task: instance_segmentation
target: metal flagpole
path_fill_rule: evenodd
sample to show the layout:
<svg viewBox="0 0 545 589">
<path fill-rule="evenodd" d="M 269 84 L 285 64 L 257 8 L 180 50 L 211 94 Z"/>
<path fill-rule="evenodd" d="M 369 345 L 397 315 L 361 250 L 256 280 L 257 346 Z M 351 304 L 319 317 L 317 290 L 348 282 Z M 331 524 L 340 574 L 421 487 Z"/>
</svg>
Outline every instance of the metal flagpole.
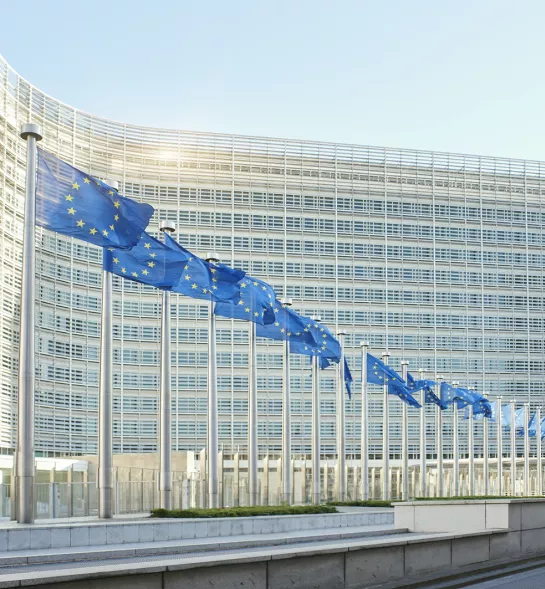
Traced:
<svg viewBox="0 0 545 589">
<path fill-rule="evenodd" d="M 460 492 L 459 477 L 459 461 L 458 424 L 458 409 L 456 401 L 453 404 L 453 496 L 459 496 Z M 453 381 L 452 385 L 456 388 L 459 384 L 459 382 Z"/>
<path fill-rule="evenodd" d="M 344 337 L 347 331 L 339 331 L 337 334 L 341 349 L 341 356 L 337 372 L 338 377 L 337 388 L 337 398 L 336 402 L 337 412 L 337 452 L 336 489 L 337 501 L 346 501 L 346 462 L 345 439 L 345 402 L 344 398 L 345 382 L 345 373 L 344 364 L 345 358 L 344 347 Z"/>
<path fill-rule="evenodd" d="M 421 403 L 422 407 L 420 413 L 420 497 L 427 497 L 426 480 L 427 469 L 426 462 L 427 455 L 426 442 L 426 427 L 425 390 L 422 388 L 421 395 Z M 420 367 L 419 372 L 419 379 L 424 381 L 425 375 L 424 370 Z"/>
<path fill-rule="evenodd" d="M 444 496 L 444 484 L 443 461 L 443 445 L 442 410 L 440 406 L 436 404 L 436 429 L 437 427 L 436 436 L 437 472 L 437 496 L 442 497 Z M 436 377 L 439 390 L 443 379 L 442 375 Z"/>
<path fill-rule="evenodd" d="M 542 496 L 543 489 L 542 480 L 543 482 L 542 454 L 542 441 L 541 434 L 542 436 L 541 419 L 541 407 L 538 407 L 536 411 L 536 417 L 537 421 L 536 426 L 536 443 L 537 465 L 537 494 Z"/>
<path fill-rule="evenodd" d="M 35 228 L 36 206 L 37 142 L 42 139 L 41 127 L 36 124 L 24 124 L 21 129 L 21 137 L 27 141 L 27 154 L 23 251 L 20 322 L 18 389 L 18 437 L 15 461 L 16 500 L 15 507 L 15 517 L 18 523 L 34 523 L 34 492 L 35 470 L 34 431 L 35 356 Z"/>
<path fill-rule="evenodd" d="M 389 500 L 389 410 L 388 385 L 386 382 L 383 387 L 383 459 L 382 482 L 382 500 Z M 382 355 L 382 360 L 385 365 L 387 365 L 390 354 L 387 350 Z"/>
<path fill-rule="evenodd" d="M 249 501 L 251 506 L 255 506 L 259 504 L 258 465 L 257 424 L 257 395 L 256 344 L 256 328 L 255 323 L 249 322 L 249 387 L 248 410 L 249 417 L 248 430 L 248 473 Z"/>
<path fill-rule="evenodd" d="M 475 474 L 474 451 L 474 417 L 472 404 L 467 407 L 469 412 L 468 427 L 468 461 L 469 495 L 474 497 L 475 491 Z"/>
<path fill-rule="evenodd" d="M 498 495 L 503 496 L 503 446 L 502 423 L 502 396 L 498 396 L 496 401 L 497 405 L 496 416 L 496 425 L 497 447 L 497 479 Z"/>
<path fill-rule="evenodd" d="M 510 411 L 511 421 L 510 430 L 511 452 L 511 496 L 516 496 L 516 459 L 517 455 L 516 442 L 515 411 L 515 400 L 510 400 Z"/>
<path fill-rule="evenodd" d="M 408 501 L 409 497 L 409 483 L 408 476 L 409 472 L 408 461 L 408 428 L 407 403 L 402 402 L 402 501 Z M 405 382 L 407 382 L 408 376 L 408 361 L 402 361 L 402 377 Z"/>
<path fill-rule="evenodd" d="M 362 500 L 369 500 L 369 463 L 368 440 L 368 415 L 367 382 L 367 358 L 369 346 L 369 342 L 360 342 L 361 354 L 361 386 L 362 390 L 361 409 L 361 467 L 362 489 Z"/>
<path fill-rule="evenodd" d="M 291 459 L 291 416 L 290 412 L 291 408 L 290 391 L 290 368 L 289 343 L 286 339 L 283 343 L 283 366 L 284 370 L 283 387 L 282 413 L 282 500 L 286 505 L 291 505 L 292 501 Z M 288 307 L 292 305 L 292 298 L 282 298 L 281 303 L 284 307 Z"/>
<path fill-rule="evenodd" d="M 208 337 L 208 419 L 207 442 L 208 459 L 207 466 L 208 490 L 208 508 L 219 508 L 218 454 L 219 452 L 218 435 L 217 369 L 215 314 L 214 313 L 214 303 L 211 299 L 209 306 Z M 206 254 L 206 261 L 210 263 L 214 264 L 219 262 L 219 255 L 213 251 Z"/>
<path fill-rule="evenodd" d="M 486 497 L 489 493 L 489 451 L 488 428 L 488 418 L 484 416 L 482 421 L 483 425 L 482 429 L 483 433 L 483 493 Z M 485 398 L 488 396 L 487 392 L 482 394 Z"/>
<path fill-rule="evenodd" d="M 320 435 L 320 401 L 319 378 L 319 361 L 317 356 L 312 356 L 312 429 L 311 433 L 312 437 L 311 442 L 312 483 L 311 498 L 312 504 L 319 504 L 321 500 L 320 457 L 321 446 Z M 310 319 L 316 322 L 321 322 L 321 317 L 312 316 Z"/>
<path fill-rule="evenodd" d="M 171 363 L 170 302 L 170 294 L 169 290 L 164 290 L 162 301 L 161 340 L 160 379 L 159 447 L 160 460 L 159 483 L 160 507 L 164 509 L 172 509 L 172 457 L 171 434 Z M 162 219 L 160 229 L 164 233 L 171 233 L 175 231 L 175 223 Z"/>
<path fill-rule="evenodd" d="M 108 519 L 113 518 L 114 500 L 113 452 L 113 335 L 112 304 L 113 294 L 112 273 L 103 269 L 102 276 L 102 306 L 100 352 L 99 410 L 98 439 L 98 512 L 99 518 Z M 107 180 L 108 184 L 117 190 L 118 186 L 117 181 Z M 105 250 L 102 257 L 106 255 Z"/>
<path fill-rule="evenodd" d="M 312 431 L 311 450 L 312 472 L 312 486 L 311 499 L 313 504 L 319 504 L 321 500 L 320 460 L 320 402 L 319 379 L 319 360 L 317 356 L 312 356 Z M 320 320 L 316 317 L 311 317 L 315 322 Z"/>
<path fill-rule="evenodd" d="M 524 432 L 523 430 L 524 438 L 524 495 L 529 497 L 530 469 L 529 461 L 530 455 L 530 444 L 528 427 L 529 419 L 529 403 L 525 401 L 524 406 Z"/>
</svg>

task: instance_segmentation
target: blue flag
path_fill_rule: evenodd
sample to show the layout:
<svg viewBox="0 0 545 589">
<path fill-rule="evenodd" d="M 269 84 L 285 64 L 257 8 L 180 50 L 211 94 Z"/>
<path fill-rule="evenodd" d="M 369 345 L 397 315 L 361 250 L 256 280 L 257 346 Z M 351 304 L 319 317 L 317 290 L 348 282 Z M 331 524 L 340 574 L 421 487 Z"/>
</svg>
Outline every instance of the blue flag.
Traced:
<svg viewBox="0 0 545 589">
<path fill-rule="evenodd" d="M 529 437 L 536 437 L 537 433 L 537 414 L 534 414 L 531 419 L 528 426 Z M 545 439 L 545 417 L 541 419 L 541 440 Z"/>
<path fill-rule="evenodd" d="M 316 342 L 314 345 L 295 342 L 290 342 L 290 352 L 310 356 L 318 356 L 320 359 L 320 365 L 322 369 L 326 368 L 330 365 L 330 361 L 337 363 L 341 361 L 342 351 L 339 341 L 335 338 L 326 326 L 308 317 L 302 317 L 306 324 L 306 328 L 311 334 Z"/>
<path fill-rule="evenodd" d="M 440 389 L 440 397 L 442 402 L 447 405 L 456 403 L 458 408 L 462 408 L 478 401 L 481 396 L 477 393 L 468 389 L 459 387 L 455 387 L 449 383 L 443 382 Z"/>
<path fill-rule="evenodd" d="M 316 345 L 316 342 L 303 317 L 302 317 L 288 307 L 283 305 L 277 300 L 275 300 L 273 309 L 275 314 L 275 322 L 265 325 L 258 323 L 256 327 L 256 336 L 276 340 L 304 343 L 305 344 Z"/>
<path fill-rule="evenodd" d="M 417 408 L 421 408 L 421 404 L 415 399 L 407 385 L 403 379 L 394 369 L 387 365 L 379 359 L 368 353 L 367 356 L 367 382 L 381 385 L 388 384 L 388 393 L 397 396 L 406 403 Z"/>
<path fill-rule="evenodd" d="M 36 224 L 41 227 L 103 247 L 113 247 L 121 249 L 129 249 L 137 244 L 140 237 L 146 228 L 154 210 L 151 205 L 138 202 L 120 195 L 113 188 L 93 177 L 84 173 L 45 151 L 38 149 L 38 164 L 36 198 Z"/>
<path fill-rule="evenodd" d="M 246 275 L 239 283 L 240 291 L 240 298 L 235 304 L 219 302 L 215 305 L 214 313 L 220 316 L 249 321 L 263 325 L 273 324 L 275 321 L 275 302 L 277 299 L 276 295 L 272 287 L 263 281 Z"/>
<path fill-rule="evenodd" d="M 407 384 L 409 389 L 412 393 L 416 392 L 420 390 L 424 390 L 425 396 L 425 403 L 432 403 L 437 405 L 443 410 L 447 409 L 447 405 L 440 400 L 431 387 L 437 384 L 435 381 L 429 380 L 416 380 L 409 372 L 408 375 Z"/>
<path fill-rule="evenodd" d="M 471 407 L 473 412 L 473 417 L 478 420 L 483 418 L 491 418 L 493 414 L 492 408 L 492 404 L 483 396 L 477 393 L 481 397 L 472 404 L 466 405 L 464 413 L 464 419 L 469 419 L 469 407 Z"/>
<path fill-rule="evenodd" d="M 182 255 L 172 250 L 163 243 L 144 232 L 136 246 L 129 250 L 123 250 L 108 248 L 104 250 L 103 263 L 103 269 L 127 279 L 164 289 L 171 289 L 179 280 L 188 260 L 187 256 Z"/>
<path fill-rule="evenodd" d="M 352 394 L 352 388 L 353 378 L 350 371 L 347 360 L 345 355 L 344 362 L 344 376 L 345 384 L 349 399 L 350 398 L 351 400 Z"/>
<path fill-rule="evenodd" d="M 490 422 L 496 422 L 499 408 L 500 410 L 501 418 L 501 425 L 507 427 L 510 422 L 510 417 L 509 404 L 504 404 L 500 409 L 499 407 L 499 400 L 494 401 L 496 402 L 491 403 L 491 413 Z"/>
<path fill-rule="evenodd" d="M 240 301 L 240 289 L 239 282 L 245 275 L 244 271 L 236 269 L 220 264 L 212 264 L 200 258 L 179 244 L 172 237 L 165 235 L 165 243 L 170 249 L 177 254 L 185 257 L 187 261 L 178 280 L 172 287 L 173 291 L 192 298 L 216 301 Z"/>
</svg>

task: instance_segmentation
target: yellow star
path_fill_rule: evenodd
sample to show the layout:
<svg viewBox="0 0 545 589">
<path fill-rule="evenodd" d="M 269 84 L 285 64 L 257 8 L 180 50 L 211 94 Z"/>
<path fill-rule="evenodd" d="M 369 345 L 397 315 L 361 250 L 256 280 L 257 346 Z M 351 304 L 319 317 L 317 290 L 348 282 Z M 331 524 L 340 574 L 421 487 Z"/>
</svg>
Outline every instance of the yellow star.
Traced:
<svg viewBox="0 0 545 589">
<path fill-rule="evenodd" d="M 112 231 L 116 228 L 115 227 L 113 224 L 109 226 Z"/>
<path fill-rule="evenodd" d="M 132 272 L 132 276 L 137 277 L 138 277 L 138 273 L 136 272 Z"/>
<path fill-rule="evenodd" d="M 82 227 L 86 224 L 82 221 L 84 220 L 80 220 L 77 222 L 77 226 L 80 227 Z"/>
<path fill-rule="evenodd" d="M 278 327 L 280 326 L 279 322 L 275 322 L 275 326 Z"/>
<path fill-rule="evenodd" d="M 218 287 L 214 285 L 212 287 L 213 290 L 217 290 Z"/>
<path fill-rule="evenodd" d="M 117 264 L 118 262 L 119 264 L 119 260 L 116 256 L 116 258 L 113 258 L 113 262 Z"/>
<path fill-rule="evenodd" d="M 76 190 L 79 190 L 80 187 L 78 183 L 76 182 L 72 184 L 72 188 Z"/>
<path fill-rule="evenodd" d="M 187 280 L 189 280 L 192 278 L 188 275 L 186 275 L 183 277 Z"/>
<path fill-rule="evenodd" d="M 155 262 L 151 261 L 152 262 L 148 262 L 148 266 L 152 268 L 155 266 Z"/>
<path fill-rule="evenodd" d="M 266 286 L 262 286 L 262 290 L 266 291 L 267 289 L 267 287 Z"/>
<path fill-rule="evenodd" d="M 108 232 L 107 230 L 103 230 L 102 232 L 104 236 L 108 236 Z"/>
<path fill-rule="evenodd" d="M 85 177 L 87 178 L 84 178 L 84 183 L 89 184 L 90 184 L 91 180 L 90 182 L 89 178 Z"/>
<path fill-rule="evenodd" d="M 150 253 L 150 257 L 155 258 L 157 254 L 155 253 Z"/>
<path fill-rule="evenodd" d="M 72 208 L 67 209 L 67 210 L 69 214 L 74 215 L 76 211 L 75 209 L 71 207 Z"/>
<path fill-rule="evenodd" d="M 184 270 L 188 270 L 189 266 L 187 264 L 184 268 Z"/>
<path fill-rule="evenodd" d="M 212 278 L 212 282 L 217 282 L 217 279 L 216 278 Z"/>
<path fill-rule="evenodd" d="M 197 289 L 197 283 L 196 285 L 195 283 L 191 285 L 192 290 L 193 289 Z"/>
<path fill-rule="evenodd" d="M 119 208 L 120 206 L 120 202 L 118 201 L 114 201 L 114 206 L 115 208 Z"/>
<path fill-rule="evenodd" d="M 115 221 L 119 221 L 119 215 L 115 214 L 117 215 L 114 215 L 114 219 Z"/>
<path fill-rule="evenodd" d="M 254 286 L 258 286 L 258 282 L 255 282 L 254 280 L 253 284 Z"/>
<path fill-rule="evenodd" d="M 108 193 L 108 194 L 113 195 L 114 193 L 113 189 L 112 191 L 111 189 Z"/>
<path fill-rule="evenodd" d="M 126 269 L 124 267 L 123 269 L 122 267 L 121 272 L 125 274 L 126 273 Z"/>
<path fill-rule="evenodd" d="M 251 309 L 248 307 L 246 307 L 245 310 L 245 312 L 249 312 L 247 313 L 251 312 Z"/>
<path fill-rule="evenodd" d="M 95 228 L 91 228 L 90 231 L 91 234 L 93 235 L 97 233 L 97 230 Z"/>
<path fill-rule="evenodd" d="M 238 303 L 238 305 L 243 305 L 244 303 L 243 299 L 242 301 L 241 299 Z"/>
<path fill-rule="evenodd" d="M 290 333 L 289 331 L 287 335 L 289 336 L 287 337 L 289 337 L 293 336 L 292 335 L 291 331 Z"/>
<path fill-rule="evenodd" d="M 147 249 L 150 249 L 151 247 L 151 243 L 146 243 L 144 247 Z"/>
<path fill-rule="evenodd" d="M 259 313 L 258 312 L 254 312 L 254 316 L 257 317 L 259 316 Z"/>
<path fill-rule="evenodd" d="M 144 275 L 148 275 L 149 273 L 145 268 L 143 271 L 142 269 L 142 274 Z"/>
<path fill-rule="evenodd" d="M 212 268 L 210 270 L 213 275 L 216 271 L 216 269 Z M 192 261 L 192 258 L 190 258 L 190 261 Z"/>
<path fill-rule="evenodd" d="M 282 332 L 280 333 L 285 333 L 285 329 L 283 328 L 282 327 L 280 331 Z"/>
<path fill-rule="evenodd" d="M 245 284 L 244 282 L 240 284 L 241 288 L 246 288 L 247 284 L 246 286 L 246 282 Z"/>
<path fill-rule="evenodd" d="M 208 292 L 206 288 L 204 288 L 203 291 L 204 295 L 205 294 Z"/>
<path fill-rule="evenodd" d="M 70 201 L 70 202 L 73 201 L 73 196 L 69 194 L 65 197 L 65 200 Z"/>
</svg>

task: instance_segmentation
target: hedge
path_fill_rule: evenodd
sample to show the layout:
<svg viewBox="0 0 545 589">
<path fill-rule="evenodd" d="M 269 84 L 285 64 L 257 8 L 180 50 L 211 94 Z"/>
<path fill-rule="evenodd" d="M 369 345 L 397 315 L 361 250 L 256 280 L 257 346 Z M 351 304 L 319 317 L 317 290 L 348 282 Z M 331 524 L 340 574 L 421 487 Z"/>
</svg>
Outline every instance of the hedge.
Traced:
<svg viewBox="0 0 545 589">
<path fill-rule="evenodd" d="M 204 518 L 237 517 L 268 516 L 337 513 L 336 507 L 329 505 L 309 505 L 307 506 L 272 506 L 240 507 L 209 509 L 191 509 L 177 510 L 155 509 L 151 511 L 151 518 Z"/>
</svg>

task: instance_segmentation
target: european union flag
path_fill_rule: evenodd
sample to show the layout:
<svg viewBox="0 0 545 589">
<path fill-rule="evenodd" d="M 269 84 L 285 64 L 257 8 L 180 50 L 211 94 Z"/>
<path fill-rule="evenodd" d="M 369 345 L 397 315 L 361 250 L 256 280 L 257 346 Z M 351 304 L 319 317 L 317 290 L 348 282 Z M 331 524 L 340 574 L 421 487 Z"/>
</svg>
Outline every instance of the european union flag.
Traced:
<svg viewBox="0 0 545 589">
<path fill-rule="evenodd" d="M 304 319 L 294 311 L 288 307 L 283 305 L 277 300 L 275 300 L 273 309 L 275 314 L 275 319 L 274 323 L 263 325 L 258 323 L 256 327 L 256 336 L 276 340 L 295 342 L 299 342 L 305 344 L 316 345 L 315 339 L 308 328 Z"/>
<path fill-rule="evenodd" d="M 214 314 L 225 317 L 250 321 L 258 324 L 265 325 L 273 324 L 275 321 L 275 302 L 277 298 L 275 293 L 271 286 L 261 280 L 246 275 L 239 283 L 240 291 L 240 298 L 236 304 L 218 302 L 215 306 Z"/>
<path fill-rule="evenodd" d="M 493 413 L 492 410 L 492 406 L 488 400 L 483 396 L 477 393 L 476 393 L 480 398 L 476 401 L 470 405 L 466 405 L 464 413 L 464 419 L 469 419 L 469 408 L 471 405 L 473 413 L 473 417 L 478 420 L 483 418 L 491 418 Z"/>
<path fill-rule="evenodd" d="M 462 408 L 468 405 L 472 405 L 476 402 L 479 401 L 482 396 L 475 392 L 465 388 L 458 388 L 448 383 L 443 382 L 440 389 L 441 401 L 447 405 L 453 404 L 455 401 L 458 408 Z"/>
<path fill-rule="evenodd" d="M 45 151 L 38 149 L 38 164 L 36 198 L 36 225 L 100 246 L 128 249 L 136 245 L 140 237 L 147 226 L 154 210 L 151 205 L 138 202 L 120 195 L 113 188 L 93 177 L 84 173 Z"/>
<path fill-rule="evenodd" d="M 524 407 L 521 407 L 515 410 L 515 430 L 517 436 L 524 436 L 524 430 L 527 425 L 525 422 L 525 416 Z M 511 414 L 509 410 L 509 423 L 506 430 L 510 431 L 511 423 Z"/>
<path fill-rule="evenodd" d="M 531 419 L 528 426 L 529 437 L 536 437 L 537 433 L 537 414 L 534 414 Z M 545 439 L 545 417 L 541 419 L 541 440 Z"/>
<path fill-rule="evenodd" d="M 421 409 L 421 404 L 413 397 L 407 385 L 403 379 L 394 369 L 387 365 L 379 359 L 368 353 L 367 356 L 367 382 L 374 384 L 382 385 L 387 384 L 389 394 L 395 395 L 411 406 Z"/>
<path fill-rule="evenodd" d="M 510 422 L 510 408 L 509 404 L 504 404 L 500 409 L 499 404 L 499 400 L 495 400 L 497 401 L 491 404 L 491 413 L 490 422 L 496 422 L 497 417 L 499 409 L 501 416 L 501 425 L 507 427 Z"/>
<path fill-rule="evenodd" d="M 240 289 L 239 282 L 245 275 L 244 271 L 236 269 L 220 264 L 212 264 L 200 258 L 179 244 L 172 237 L 165 235 L 165 244 L 174 252 L 185 257 L 187 261 L 178 280 L 172 287 L 172 291 L 192 298 L 216 301 L 225 301 L 240 300 Z"/>
<path fill-rule="evenodd" d="M 290 341 L 290 352 L 310 356 L 318 356 L 320 359 L 320 365 L 322 369 L 326 368 L 330 365 L 330 361 L 337 363 L 341 361 L 342 351 L 339 341 L 335 338 L 326 326 L 308 317 L 302 317 L 306 325 L 305 330 L 309 331 L 313 337 L 316 343 L 313 345 Z"/>
<path fill-rule="evenodd" d="M 410 391 L 414 393 L 420 390 L 424 390 L 425 403 L 432 403 L 438 405 L 443 411 L 447 408 L 446 404 L 442 403 L 438 396 L 436 395 L 431 387 L 437 384 L 435 381 L 429 380 L 416 380 L 409 372 L 408 375 L 407 384 Z"/>
<path fill-rule="evenodd" d="M 347 360 L 345 355 L 344 362 L 344 376 L 345 384 L 348 395 L 348 396 L 351 400 L 352 394 L 352 389 L 351 389 L 353 381 L 353 378 L 350 371 Z"/>
<path fill-rule="evenodd" d="M 136 246 L 129 250 L 123 250 L 108 248 L 104 250 L 103 263 L 104 269 L 124 278 L 164 289 L 171 289 L 179 280 L 184 268 L 188 261 L 187 257 L 174 251 L 158 240 L 144 232 Z"/>
</svg>

